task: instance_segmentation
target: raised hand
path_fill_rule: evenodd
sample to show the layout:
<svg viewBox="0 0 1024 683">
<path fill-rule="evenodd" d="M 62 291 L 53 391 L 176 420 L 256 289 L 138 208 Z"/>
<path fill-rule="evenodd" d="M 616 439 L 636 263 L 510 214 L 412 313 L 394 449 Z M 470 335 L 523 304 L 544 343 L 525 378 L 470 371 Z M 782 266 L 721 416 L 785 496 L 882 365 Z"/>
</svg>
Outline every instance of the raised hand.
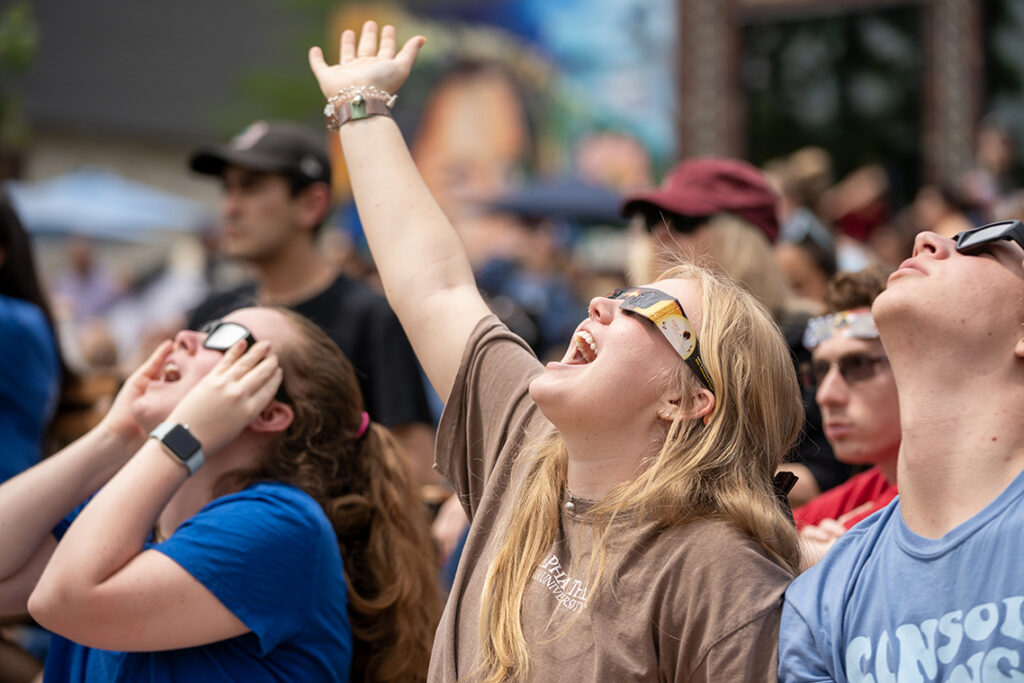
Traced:
<svg viewBox="0 0 1024 683">
<path fill-rule="evenodd" d="M 133 417 L 131 408 L 133 403 L 144 394 L 150 382 L 159 378 L 164 363 L 173 346 L 171 340 L 165 340 L 153 351 L 146 361 L 127 378 L 118 392 L 109 410 L 100 423 L 100 427 L 106 429 L 120 439 L 140 442 L 146 438 L 146 433 Z"/>
<path fill-rule="evenodd" d="M 373 86 L 394 94 L 408 77 L 419 50 L 425 42 L 425 38 L 418 36 L 411 38 L 396 52 L 396 36 L 394 26 L 385 25 L 378 35 L 378 25 L 372 21 L 367 21 L 363 26 L 357 43 L 355 30 L 346 30 L 342 33 L 340 47 L 340 62 L 330 67 L 326 62 L 321 47 L 312 47 L 309 52 L 309 64 L 325 97 L 330 98 L 346 87 Z"/>
<path fill-rule="evenodd" d="M 257 342 L 247 353 L 243 340 L 232 346 L 214 368 L 190 390 L 172 411 L 167 420 L 188 425 L 207 453 L 214 453 L 230 442 L 267 407 L 281 383 L 283 375 L 276 355 L 271 352 L 269 341 Z"/>
</svg>

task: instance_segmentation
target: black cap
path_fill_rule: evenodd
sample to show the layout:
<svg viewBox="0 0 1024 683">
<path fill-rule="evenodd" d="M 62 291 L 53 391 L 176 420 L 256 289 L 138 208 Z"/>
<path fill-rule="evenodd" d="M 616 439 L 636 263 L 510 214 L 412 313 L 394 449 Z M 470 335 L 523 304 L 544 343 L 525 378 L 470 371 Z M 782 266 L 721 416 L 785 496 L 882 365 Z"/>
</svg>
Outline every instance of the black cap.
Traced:
<svg viewBox="0 0 1024 683">
<path fill-rule="evenodd" d="M 225 145 L 205 146 L 196 150 L 190 158 L 189 166 L 198 173 L 221 176 L 226 165 L 233 165 L 252 170 L 281 173 L 304 184 L 316 182 L 331 183 L 331 167 L 326 152 L 323 137 L 304 127 L 293 123 L 256 121 Z"/>
</svg>

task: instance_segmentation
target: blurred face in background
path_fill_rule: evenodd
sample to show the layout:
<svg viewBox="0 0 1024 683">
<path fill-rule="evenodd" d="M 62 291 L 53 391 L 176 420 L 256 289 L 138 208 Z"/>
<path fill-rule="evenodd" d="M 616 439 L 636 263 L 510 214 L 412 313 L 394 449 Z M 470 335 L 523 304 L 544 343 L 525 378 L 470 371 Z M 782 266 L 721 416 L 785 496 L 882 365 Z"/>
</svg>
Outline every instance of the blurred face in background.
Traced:
<svg viewBox="0 0 1024 683">
<path fill-rule="evenodd" d="M 891 464 L 893 472 L 901 438 L 896 383 L 880 341 L 876 339 L 855 339 L 834 337 L 819 344 L 812 353 L 812 367 L 818 380 L 816 398 L 821 410 L 824 432 L 838 460 L 847 464 L 860 465 Z"/>
<path fill-rule="evenodd" d="M 223 171 L 223 194 L 221 204 L 221 251 L 228 256 L 258 264 L 270 259 L 281 251 L 289 240 L 294 239 L 299 230 L 298 201 L 292 194 L 290 183 L 283 175 L 247 169 L 229 165 Z"/>
<path fill-rule="evenodd" d="M 824 302 L 829 276 L 816 264 L 813 256 L 805 249 L 797 244 L 785 242 L 775 245 L 775 256 L 787 279 L 794 293 L 799 297 L 813 301 Z"/>
</svg>

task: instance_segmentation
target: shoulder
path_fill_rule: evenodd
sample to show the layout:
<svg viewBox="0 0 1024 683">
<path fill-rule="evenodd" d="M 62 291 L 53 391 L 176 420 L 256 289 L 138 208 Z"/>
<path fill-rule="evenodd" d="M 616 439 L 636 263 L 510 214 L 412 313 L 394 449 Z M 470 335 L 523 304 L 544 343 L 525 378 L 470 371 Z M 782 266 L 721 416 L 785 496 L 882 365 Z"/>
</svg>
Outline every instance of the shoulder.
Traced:
<svg viewBox="0 0 1024 683">
<path fill-rule="evenodd" d="M 657 542 L 664 546 L 661 550 L 674 564 L 684 563 L 688 566 L 687 573 L 696 572 L 710 576 L 721 574 L 724 567 L 728 567 L 729 581 L 740 578 L 762 581 L 768 584 L 787 585 L 793 577 L 770 556 L 765 548 L 731 524 L 723 520 L 710 519 L 694 521 L 682 526 L 665 528 Z"/>
<path fill-rule="evenodd" d="M 869 561 L 891 523 L 893 514 L 899 514 L 897 506 L 891 505 L 861 522 L 842 535 L 823 559 L 795 579 L 786 592 L 779 627 L 779 680 L 785 682 L 838 680 L 843 666 L 839 645 L 844 631 L 845 616 L 853 593 L 861 582 L 861 575 L 868 570 Z"/>
<path fill-rule="evenodd" d="M 657 585 L 651 587 L 661 598 L 657 620 L 665 657 L 674 658 L 692 680 L 774 680 L 778 626 L 784 592 L 792 577 L 786 570 L 770 558 L 766 550 L 732 525 L 722 520 L 698 520 L 682 526 L 666 528 L 647 554 L 657 563 Z"/>
<path fill-rule="evenodd" d="M 533 405 L 528 393 L 528 387 L 533 378 L 543 371 L 543 367 L 525 341 L 513 333 L 495 315 L 488 315 L 479 322 L 467 342 L 449 401 L 456 404 L 487 405 L 504 413 L 513 412 L 520 407 Z M 450 420 L 455 410 L 446 408 L 445 413 Z"/>
<path fill-rule="evenodd" d="M 53 335 L 42 309 L 38 306 L 30 302 L 18 298 L 0 295 L 0 326 L 4 338 L 10 340 L 12 334 L 23 337 L 34 337 L 42 339 L 52 339 Z"/>
<path fill-rule="evenodd" d="M 769 556 L 763 547 L 729 523 L 719 520 L 698 520 L 682 526 L 666 528 L 657 540 L 652 557 L 657 557 L 664 587 L 673 601 L 692 618 L 696 612 L 718 621 L 717 629 L 725 635 L 779 608 L 784 591 L 792 579 L 792 575 Z"/>
<path fill-rule="evenodd" d="M 0 348 L 3 354 L 3 365 L 0 369 L 0 375 L 3 379 L 0 394 L 11 396 L 19 395 L 18 404 L 24 406 L 27 411 L 31 405 L 47 414 L 49 409 L 45 407 L 53 398 L 60 371 L 60 359 L 57 339 L 42 309 L 33 303 L 0 295 Z"/>
<path fill-rule="evenodd" d="M 325 539 L 336 542 L 330 523 L 320 505 L 310 496 L 297 487 L 278 482 L 259 482 L 239 492 L 220 497 L 209 503 L 184 525 L 201 525 L 206 528 L 214 527 L 222 533 L 239 533 L 252 537 L 256 545 L 301 547 L 310 552 Z"/>
<path fill-rule="evenodd" d="M 899 514 L 898 505 L 891 505 L 866 518 L 841 536 L 830 550 L 819 562 L 796 578 L 786 592 L 786 604 L 801 613 L 807 621 L 815 621 L 812 615 L 828 608 L 828 603 L 840 600 L 854 588 L 859 575 L 872 555 L 877 549 Z M 828 590 L 836 587 L 840 590 Z"/>
</svg>

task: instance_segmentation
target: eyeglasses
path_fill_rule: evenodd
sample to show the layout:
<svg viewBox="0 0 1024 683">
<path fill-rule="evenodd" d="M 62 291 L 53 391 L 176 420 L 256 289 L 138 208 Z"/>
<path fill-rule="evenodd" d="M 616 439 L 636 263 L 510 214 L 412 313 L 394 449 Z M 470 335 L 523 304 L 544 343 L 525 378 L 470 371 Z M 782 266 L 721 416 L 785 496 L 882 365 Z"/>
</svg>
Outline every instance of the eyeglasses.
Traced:
<svg viewBox="0 0 1024 683">
<path fill-rule="evenodd" d="M 245 327 L 239 323 L 217 320 L 204 323 L 197 331 L 207 335 L 203 341 L 202 347 L 223 353 L 242 340 L 246 340 L 246 351 L 252 348 L 257 341 L 252 333 Z M 282 381 L 275 395 L 275 399 L 282 402 L 290 403 L 290 398 Z"/>
<path fill-rule="evenodd" d="M 1000 240 L 1013 240 L 1024 249 L 1024 223 L 1018 220 L 1007 220 L 992 223 L 958 233 L 953 238 L 956 242 L 956 248 L 959 253 L 966 254 L 972 254 L 982 250 L 991 243 Z"/>
<path fill-rule="evenodd" d="M 606 298 L 622 301 L 619 309 L 637 314 L 653 323 L 660 331 L 706 387 L 714 394 L 714 386 L 700 356 L 699 345 L 694 329 L 679 301 L 673 297 L 657 289 L 641 287 L 614 289 Z"/>
<path fill-rule="evenodd" d="M 888 364 L 888 357 L 863 354 L 851 354 L 832 361 L 820 360 L 812 361 L 809 365 L 805 365 L 801 374 L 804 385 L 809 389 L 816 390 L 822 383 L 833 367 L 837 368 L 841 376 L 848 386 L 868 380 L 877 375 L 882 366 Z"/>
</svg>

